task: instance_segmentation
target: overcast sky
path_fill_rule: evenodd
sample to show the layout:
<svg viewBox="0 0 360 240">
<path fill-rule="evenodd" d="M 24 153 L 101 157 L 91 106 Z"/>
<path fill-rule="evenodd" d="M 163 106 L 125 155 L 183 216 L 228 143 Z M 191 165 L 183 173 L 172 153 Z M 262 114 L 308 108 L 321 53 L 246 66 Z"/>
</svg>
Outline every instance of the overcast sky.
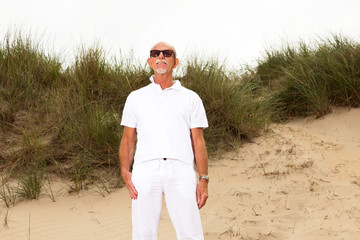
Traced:
<svg viewBox="0 0 360 240">
<path fill-rule="evenodd" d="M 360 0 L 220 0 L 89 0 L 8 0 L 2 1 L 0 19 L 0 32 L 2 40 L 10 28 L 14 27 L 19 28 L 25 33 L 31 32 L 31 36 L 41 38 L 47 47 L 70 58 L 81 44 L 91 45 L 97 41 L 108 51 L 113 54 L 133 50 L 136 56 L 146 61 L 149 50 L 154 43 L 164 40 L 170 42 L 176 47 L 180 60 L 195 52 L 199 54 L 214 55 L 227 59 L 230 65 L 251 64 L 263 55 L 264 51 L 271 46 L 279 46 L 283 43 L 297 41 L 301 38 L 305 40 L 315 39 L 319 36 L 328 36 L 332 33 L 340 33 L 355 40 L 360 41 Z"/>
</svg>

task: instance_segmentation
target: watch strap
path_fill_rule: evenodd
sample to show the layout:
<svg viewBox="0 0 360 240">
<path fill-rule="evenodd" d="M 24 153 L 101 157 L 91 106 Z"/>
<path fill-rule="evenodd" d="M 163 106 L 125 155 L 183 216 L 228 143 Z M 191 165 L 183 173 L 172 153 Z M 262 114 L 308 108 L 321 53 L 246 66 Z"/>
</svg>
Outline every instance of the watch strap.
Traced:
<svg viewBox="0 0 360 240">
<path fill-rule="evenodd" d="M 205 179 L 208 183 L 209 181 L 209 176 L 207 175 L 202 175 L 200 176 L 199 177 L 199 181 L 203 179 Z"/>
</svg>

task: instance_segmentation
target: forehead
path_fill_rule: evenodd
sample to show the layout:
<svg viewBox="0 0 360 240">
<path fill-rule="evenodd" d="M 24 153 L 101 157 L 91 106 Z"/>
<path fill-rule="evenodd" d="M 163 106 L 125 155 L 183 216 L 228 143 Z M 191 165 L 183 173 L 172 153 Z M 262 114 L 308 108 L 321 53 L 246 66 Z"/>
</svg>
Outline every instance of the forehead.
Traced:
<svg viewBox="0 0 360 240">
<path fill-rule="evenodd" d="M 169 49 L 174 50 L 173 47 L 165 43 L 158 43 L 154 45 L 152 49 L 153 50 L 167 50 Z"/>
</svg>

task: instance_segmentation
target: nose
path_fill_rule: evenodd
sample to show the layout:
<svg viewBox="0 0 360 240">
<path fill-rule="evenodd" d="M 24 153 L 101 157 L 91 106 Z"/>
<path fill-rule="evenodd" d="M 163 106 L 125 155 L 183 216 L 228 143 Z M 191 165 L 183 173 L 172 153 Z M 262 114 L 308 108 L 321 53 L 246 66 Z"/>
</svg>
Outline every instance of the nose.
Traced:
<svg viewBox="0 0 360 240">
<path fill-rule="evenodd" d="M 160 51 L 159 57 L 160 59 L 164 59 L 165 58 L 162 51 L 161 53 Z"/>
</svg>

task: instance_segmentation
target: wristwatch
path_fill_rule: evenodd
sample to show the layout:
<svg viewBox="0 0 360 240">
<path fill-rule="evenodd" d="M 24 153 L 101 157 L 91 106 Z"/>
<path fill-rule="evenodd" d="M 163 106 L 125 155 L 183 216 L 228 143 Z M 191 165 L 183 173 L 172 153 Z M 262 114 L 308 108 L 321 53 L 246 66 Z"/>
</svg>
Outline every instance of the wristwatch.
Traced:
<svg viewBox="0 0 360 240">
<path fill-rule="evenodd" d="M 199 177 L 199 182 L 201 179 L 205 179 L 208 183 L 209 181 L 209 176 L 207 175 L 202 175 L 200 176 Z"/>
</svg>

